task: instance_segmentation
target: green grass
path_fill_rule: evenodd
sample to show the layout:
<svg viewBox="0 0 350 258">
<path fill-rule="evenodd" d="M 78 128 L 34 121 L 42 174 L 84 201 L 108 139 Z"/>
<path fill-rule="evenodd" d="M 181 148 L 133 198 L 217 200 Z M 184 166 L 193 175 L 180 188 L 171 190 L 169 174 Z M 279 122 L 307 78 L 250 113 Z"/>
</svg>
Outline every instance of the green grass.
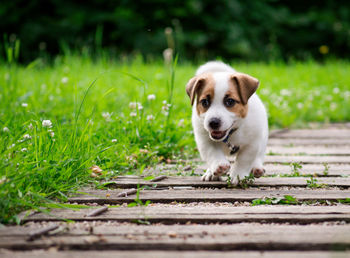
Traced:
<svg viewBox="0 0 350 258">
<path fill-rule="evenodd" d="M 186 63 L 177 65 L 173 84 L 171 69 L 158 62 L 146 64 L 137 59 L 127 62 L 110 62 L 102 60 L 94 62 L 89 58 L 73 56 L 58 57 L 52 66 L 44 65 L 39 61 L 26 66 L 10 65 L 2 63 L 0 67 L 0 223 L 18 222 L 16 214 L 23 210 L 49 206 L 50 202 L 64 201 L 69 193 L 73 192 L 83 185 L 96 182 L 97 178 L 92 178 L 89 168 L 93 165 L 98 165 L 103 171 L 100 177 L 108 179 L 121 174 L 136 173 L 142 165 L 150 166 L 168 159 L 189 158 L 197 155 L 190 122 L 191 110 L 190 103 L 185 91 L 185 83 L 195 72 L 196 66 Z M 232 65 L 238 70 L 258 77 L 261 83 L 258 92 L 268 108 L 270 127 L 301 126 L 310 121 L 321 122 L 349 121 L 350 78 L 348 74 L 350 63 L 341 61 L 333 61 L 322 64 L 311 62 L 286 65 L 281 63 L 267 64 L 256 63 L 252 64 L 237 63 Z M 128 107 L 130 102 L 140 102 L 143 108 L 139 110 Z M 42 120 L 51 120 L 52 128 L 43 127 Z M 147 100 L 150 94 L 155 94 L 155 100 Z"/>
</svg>

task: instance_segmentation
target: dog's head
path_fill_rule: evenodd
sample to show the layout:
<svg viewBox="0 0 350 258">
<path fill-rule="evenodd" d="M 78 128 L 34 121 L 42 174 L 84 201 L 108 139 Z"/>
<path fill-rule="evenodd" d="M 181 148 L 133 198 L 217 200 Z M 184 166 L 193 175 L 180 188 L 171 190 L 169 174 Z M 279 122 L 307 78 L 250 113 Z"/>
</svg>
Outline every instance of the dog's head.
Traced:
<svg viewBox="0 0 350 258">
<path fill-rule="evenodd" d="M 258 87 L 259 81 L 253 77 L 240 73 L 234 73 L 221 72 L 217 73 L 212 73 L 200 74 L 189 80 L 186 87 L 186 91 L 191 100 L 191 105 L 195 104 L 197 113 L 203 123 L 204 128 L 208 131 L 210 138 L 215 141 L 222 141 L 228 134 L 231 129 L 238 127 L 242 119 L 246 117 L 248 110 L 248 100 Z"/>
</svg>

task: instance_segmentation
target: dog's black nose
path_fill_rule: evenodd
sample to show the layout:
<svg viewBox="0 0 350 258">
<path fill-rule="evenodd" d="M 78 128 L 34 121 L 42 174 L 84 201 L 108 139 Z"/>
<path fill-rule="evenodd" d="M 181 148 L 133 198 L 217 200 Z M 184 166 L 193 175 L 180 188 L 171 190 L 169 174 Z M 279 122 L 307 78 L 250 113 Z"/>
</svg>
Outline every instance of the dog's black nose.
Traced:
<svg viewBox="0 0 350 258">
<path fill-rule="evenodd" d="M 211 129 L 215 130 L 219 128 L 221 124 L 221 120 L 217 118 L 213 118 L 209 121 L 209 125 Z"/>
</svg>

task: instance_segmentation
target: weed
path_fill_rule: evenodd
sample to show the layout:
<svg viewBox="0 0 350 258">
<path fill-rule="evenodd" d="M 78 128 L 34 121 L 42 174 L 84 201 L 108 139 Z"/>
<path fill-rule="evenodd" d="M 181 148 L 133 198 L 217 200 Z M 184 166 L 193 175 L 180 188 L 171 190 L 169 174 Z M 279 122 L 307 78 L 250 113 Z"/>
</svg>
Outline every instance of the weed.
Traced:
<svg viewBox="0 0 350 258">
<path fill-rule="evenodd" d="M 346 204 L 350 204 L 350 198 L 345 198 L 347 199 L 339 200 L 338 201 L 339 203 Z"/>
<path fill-rule="evenodd" d="M 292 172 L 291 177 L 300 177 L 300 170 L 302 167 L 302 165 L 298 162 L 292 162 L 294 163 L 290 163 L 290 168 L 291 166 Z"/>
<path fill-rule="evenodd" d="M 129 203 L 128 206 L 128 207 L 141 206 L 145 207 L 149 205 L 151 202 L 152 201 L 148 200 L 144 202 L 139 198 L 140 194 L 140 190 L 141 191 L 146 187 L 141 187 L 139 183 L 137 184 L 136 199 L 135 197 L 134 202 Z M 140 181 L 145 165 L 142 165 L 139 171 L 139 179 Z M 146 179 L 150 180 L 154 177 L 151 176 Z"/>
<path fill-rule="evenodd" d="M 238 186 L 245 189 L 246 188 L 250 187 L 249 186 L 254 184 L 255 178 L 253 174 L 251 172 L 248 177 L 247 175 L 245 178 L 241 180 L 238 177 L 239 181 Z"/>
<path fill-rule="evenodd" d="M 316 178 L 312 177 L 311 176 L 309 180 L 307 180 L 307 187 L 310 188 L 323 188 L 327 186 L 324 184 L 318 184 L 318 182 Z"/>
<path fill-rule="evenodd" d="M 255 178 L 253 174 L 249 174 L 251 175 L 245 177 L 244 179 L 240 180 L 239 176 L 237 176 L 238 182 L 238 183 L 237 187 L 242 188 L 244 189 L 249 187 L 250 185 L 254 184 Z M 226 180 L 228 189 L 229 188 L 233 188 L 235 186 L 233 185 L 232 184 L 232 178 L 228 175 Z"/>
<path fill-rule="evenodd" d="M 329 172 L 329 169 L 330 167 L 328 163 L 323 163 L 324 168 L 323 173 L 324 176 L 328 176 Z"/>
<path fill-rule="evenodd" d="M 227 186 L 228 188 L 232 188 L 233 187 L 232 183 L 232 179 L 230 175 L 228 175 L 226 180 Z"/>
<path fill-rule="evenodd" d="M 261 205 L 274 205 L 278 204 L 287 205 L 294 205 L 298 204 L 298 200 L 294 197 L 289 195 L 284 195 L 284 197 L 283 198 L 273 197 L 272 198 L 266 197 L 262 199 L 254 199 L 252 202 L 252 206 Z"/>
</svg>

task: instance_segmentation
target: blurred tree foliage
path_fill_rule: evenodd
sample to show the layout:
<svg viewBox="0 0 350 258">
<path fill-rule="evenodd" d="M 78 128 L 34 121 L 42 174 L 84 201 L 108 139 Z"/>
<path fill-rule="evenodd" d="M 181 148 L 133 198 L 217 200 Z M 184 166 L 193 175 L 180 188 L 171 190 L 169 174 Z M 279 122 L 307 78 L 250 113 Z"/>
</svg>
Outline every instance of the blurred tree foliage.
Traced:
<svg viewBox="0 0 350 258">
<path fill-rule="evenodd" d="M 292 0 L 253 0 L 249 1 L 239 0 L 188 0 L 184 1 L 168 0 L 94 0 L 78 1 L 56 0 L 2 0 L 0 6 L 0 34 L 9 36 L 7 41 L 14 41 L 17 36 L 21 41 L 21 61 L 29 61 L 45 53 L 53 55 L 73 49 L 97 52 L 102 49 L 109 49 L 111 54 L 121 55 L 133 53 L 141 53 L 146 57 L 160 57 L 173 37 L 176 50 L 181 56 L 190 59 L 208 59 L 220 56 L 226 59 L 265 60 L 297 58 L 297 59 L 320 58 L 325 55 L 346 58 L 350 58 L 350 0 L 322 0 L 318 1 Z M 164 32 L 167 27 L 172 29 L 171 33 L 167 39 Z M 4 42 L 1 40 L 2 56 L 4 56 Z"/>
</svg>

